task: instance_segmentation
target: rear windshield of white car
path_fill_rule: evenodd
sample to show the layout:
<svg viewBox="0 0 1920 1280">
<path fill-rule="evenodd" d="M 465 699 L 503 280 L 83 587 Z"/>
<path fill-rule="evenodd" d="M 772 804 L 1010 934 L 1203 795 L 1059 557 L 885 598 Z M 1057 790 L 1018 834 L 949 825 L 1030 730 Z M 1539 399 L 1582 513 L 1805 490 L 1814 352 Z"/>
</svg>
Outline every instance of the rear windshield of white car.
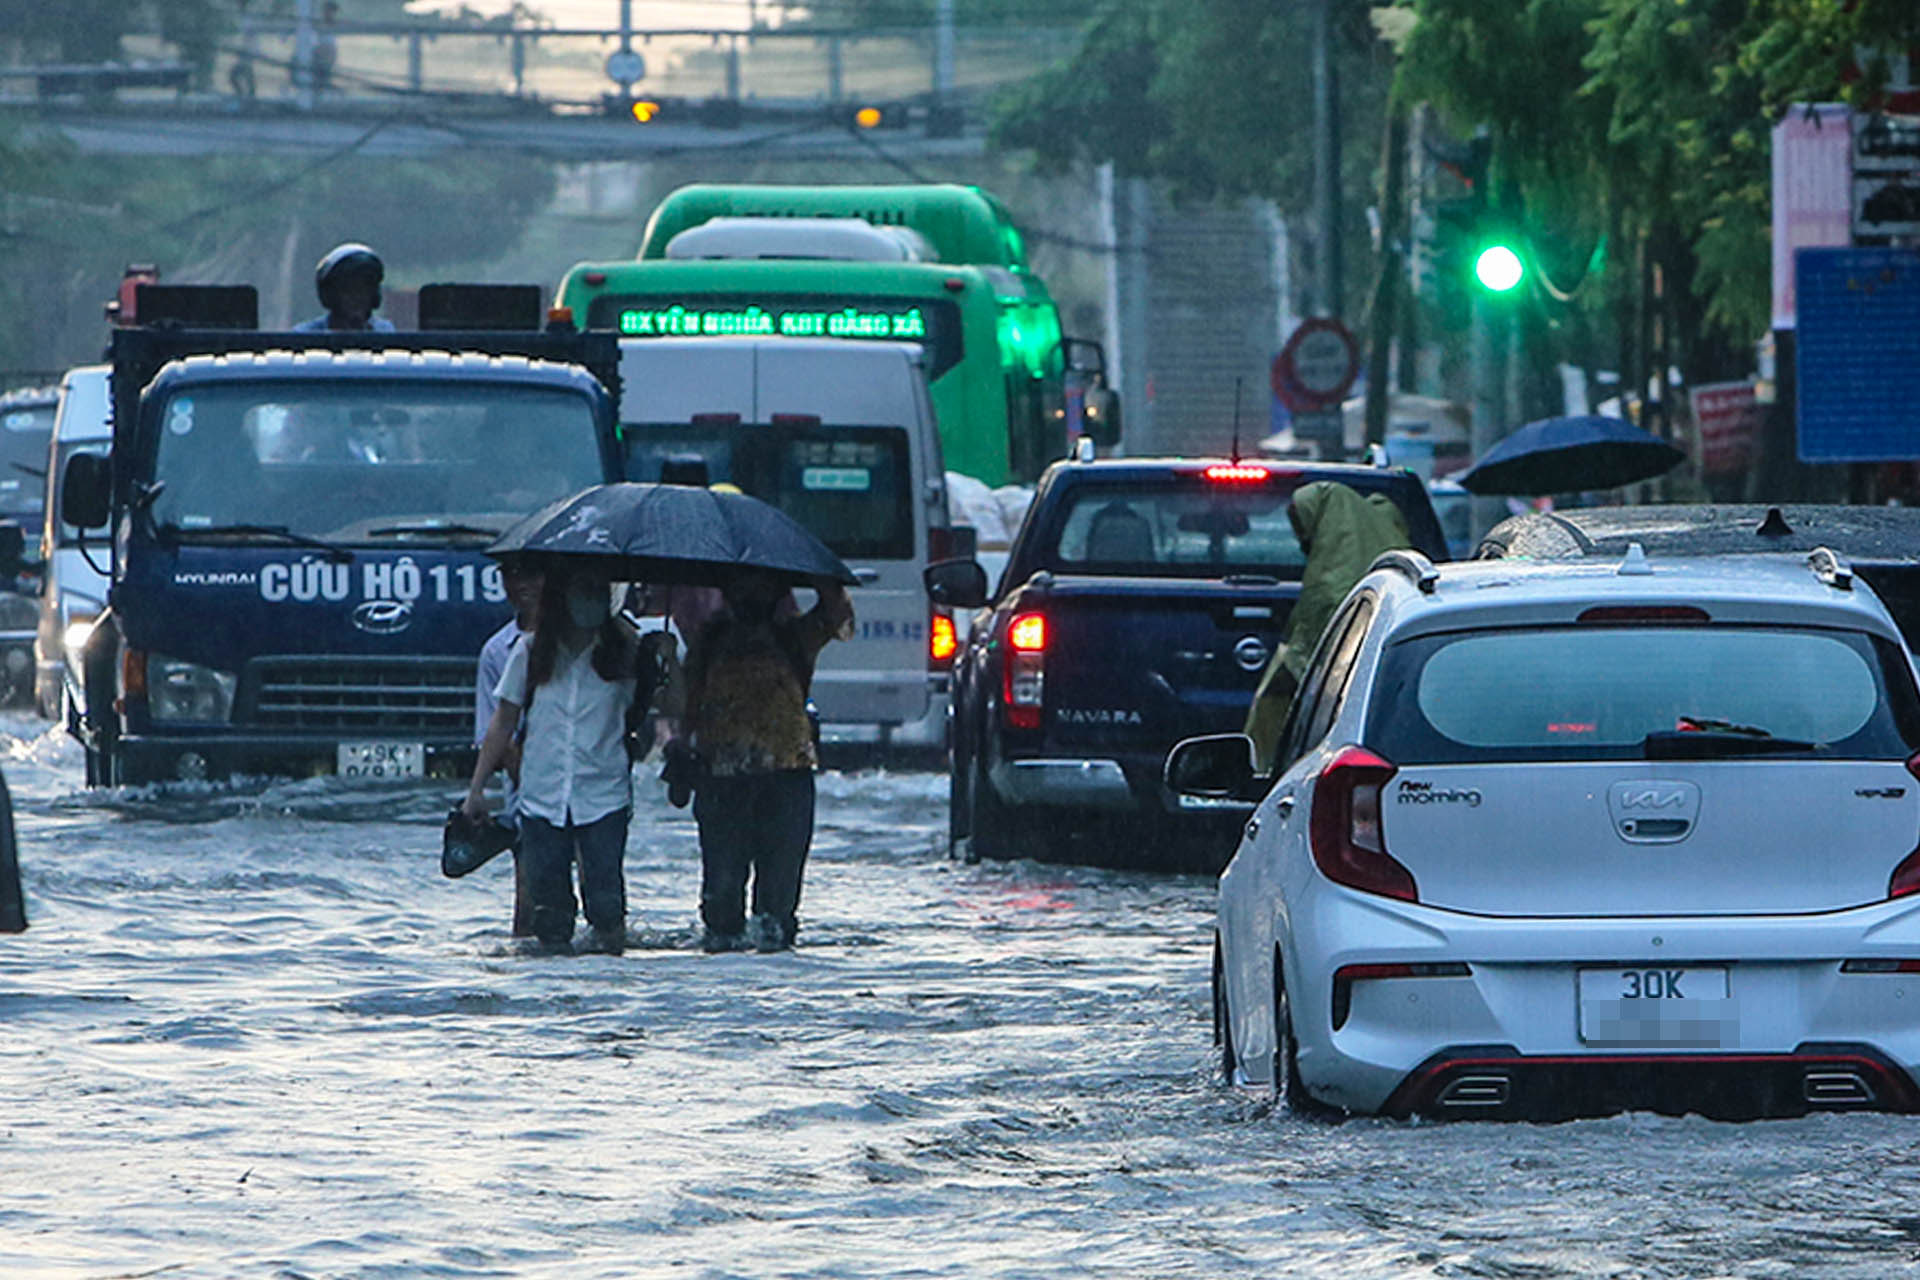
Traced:
<svg viewBox="0 0 1920 1280">
<path fill-rule="evenodd" d="M 1893 643 L 1858 633 L 1831 630 L 1688 625 L 1660 627 L 1597 626 L 1467 632 L 1417 638 L 1389 647 L 1370 713 L 1367 742 L 1401 765 L 1500 760 L 1647 758 L 1698 747 L 1713 755 L 1708 736 L 1732 743 L 1741 758 L 1905 759 L 1920 742 L 1920 711 L 1904 653 Z M 1770 738 L 1776 743 L 1803 743 L 1802 749 L 1737 750 L 1743 743 Z M 1674 744 L 1675 735 L 1704 735 Z"/>
</svg>

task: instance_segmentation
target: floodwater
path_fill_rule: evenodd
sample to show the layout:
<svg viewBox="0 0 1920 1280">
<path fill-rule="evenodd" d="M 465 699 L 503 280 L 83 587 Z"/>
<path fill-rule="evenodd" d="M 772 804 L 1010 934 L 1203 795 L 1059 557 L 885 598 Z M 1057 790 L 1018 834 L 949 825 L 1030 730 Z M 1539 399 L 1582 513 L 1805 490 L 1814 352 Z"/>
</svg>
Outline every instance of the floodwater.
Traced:
<svg viewBox="0 0 1920 1280">
<path fill-rule="evenodd" d="M 1210 881 L 1019 864 L 963 866 L 943 858 L 945 781 L 931 774 L 827 774 L 799 951 L 706 957 L 693 946 L 697 867 L 692 821 L 644 782 L 628 863 L 634 949 L 622 957 L 535 958 L 508 940 L 505 861 L 451 883 L 436 868 L 446 789 L 356 790 L 334 781 L 181 792 L 83 793 L 73 748 L 29 718 L 0 720 L 0 752 L 15 792 L 33 929 L 0 942 L 0 1277 L 683 1277 L 1884 1276 L 1920 1266 L 1920 1119 L 1862 1115 L 1740 1125 L 1639 1115 L 1553 1126 L 1298 1121 L 1217 1083 L 1206 1027 Z"/>
</svg>

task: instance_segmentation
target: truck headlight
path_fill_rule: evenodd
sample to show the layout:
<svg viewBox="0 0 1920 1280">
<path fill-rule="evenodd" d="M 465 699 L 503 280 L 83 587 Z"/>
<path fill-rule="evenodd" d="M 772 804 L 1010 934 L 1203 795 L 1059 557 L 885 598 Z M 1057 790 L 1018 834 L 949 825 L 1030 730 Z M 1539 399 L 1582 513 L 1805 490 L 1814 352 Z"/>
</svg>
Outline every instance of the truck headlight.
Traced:
<svg viewBox="0 0 1920 1280">
<path fill-rule="evenodd" d="M 223 723 L 230 720 L 237 678 L 232 674 L 201 665 L 151 653 L 146 660 L 148 715 L 155 722 Z"/>
<path fill-rule="evenodd" d="M 69 620 L 62 634 L 62 644 L 69 665 L 78 666 L 86 645 L 94 629 L 95 621 L 93 614 L 69 614 Z"/>
</svg>

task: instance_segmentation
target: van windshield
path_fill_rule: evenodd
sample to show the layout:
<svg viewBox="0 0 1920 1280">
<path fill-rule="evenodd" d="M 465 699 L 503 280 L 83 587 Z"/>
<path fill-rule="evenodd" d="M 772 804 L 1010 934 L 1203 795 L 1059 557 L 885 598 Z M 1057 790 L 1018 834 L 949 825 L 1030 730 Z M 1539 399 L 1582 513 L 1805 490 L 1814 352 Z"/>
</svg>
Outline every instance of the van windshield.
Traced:
<svg viewBox="0 0 1920 1280">
<path fill-rule="evenodd" d="M 786 512 L 844 559 L 907 560 L 915 557 L 914 510 L 907 433 L 892 426 L 789 424 L 760 425 L 728 422 L 712 424 L 629 424 L 623 427 L 628 449 L 626 473 L 630 480 L 657 482 L 665 478 L 694 483 L 729 483 Z"/>
<path fill-rule="evenodd" d="M 37 518 L 43 510 L 47 488 L 46 473 L 56 406 L 49 403 L 42 405 L 0 407 L 0 518 Z"/>
<path fill-rule="evenodd" d="M 387 541 L 428 535 L 441 525 L 470 538 L 501 530 L 520 516 L 604 479 L 592 402 L 578 392 L 474 382 L 278 381 L 197 386 L 174 393 L 160 408 L 152 478 L 163 486 L 151 509 L 156 525 L 182 535 L 240 525 L 269 525 L 330 540 Z"/>
<path fill-rule="evenodd" d="M 1402 765 L 1508 760 L 1649 758 L 1713 738 L 1771 754 L 1904 760 L 1920 742 L 1920 712 L 1903 651 L 1891 642 L 1852 632 L 1767 627 L 1682 625 L 1637 627 L 1591 626 L 1461 632 L 1406 640 L 1389 648 L 1370 712 L 1366 744 Z"/>
</svg>

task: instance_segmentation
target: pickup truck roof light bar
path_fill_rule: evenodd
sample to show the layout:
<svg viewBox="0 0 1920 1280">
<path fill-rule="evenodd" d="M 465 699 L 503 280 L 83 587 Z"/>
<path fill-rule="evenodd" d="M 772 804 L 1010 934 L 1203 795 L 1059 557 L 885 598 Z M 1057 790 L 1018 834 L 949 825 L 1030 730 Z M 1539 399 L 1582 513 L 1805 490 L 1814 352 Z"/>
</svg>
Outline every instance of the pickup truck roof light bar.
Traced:
<svg viewBox="0 0 1920 1280">
<path fill-rule="evenodd" d="M 1421 594 L 1431 595 L 1436 592 L 1440 574 L 1431 560 L 1419 551 L 1408 549 L 1396 549 L 1383 552 L 1373 563 L 1370 570 L 1390 570 L 1406 576 L 1416 587 Z"/>
<path fill-rule="evenodd" d="M 1807 557 L 1807 565 L 1818 580 L 1837 590 L 1850 591 L 1853 585 L 1853 572 L 1848 562 L 1832 549 L 1822 546 L 1814 549 Z"/>
</svg>

